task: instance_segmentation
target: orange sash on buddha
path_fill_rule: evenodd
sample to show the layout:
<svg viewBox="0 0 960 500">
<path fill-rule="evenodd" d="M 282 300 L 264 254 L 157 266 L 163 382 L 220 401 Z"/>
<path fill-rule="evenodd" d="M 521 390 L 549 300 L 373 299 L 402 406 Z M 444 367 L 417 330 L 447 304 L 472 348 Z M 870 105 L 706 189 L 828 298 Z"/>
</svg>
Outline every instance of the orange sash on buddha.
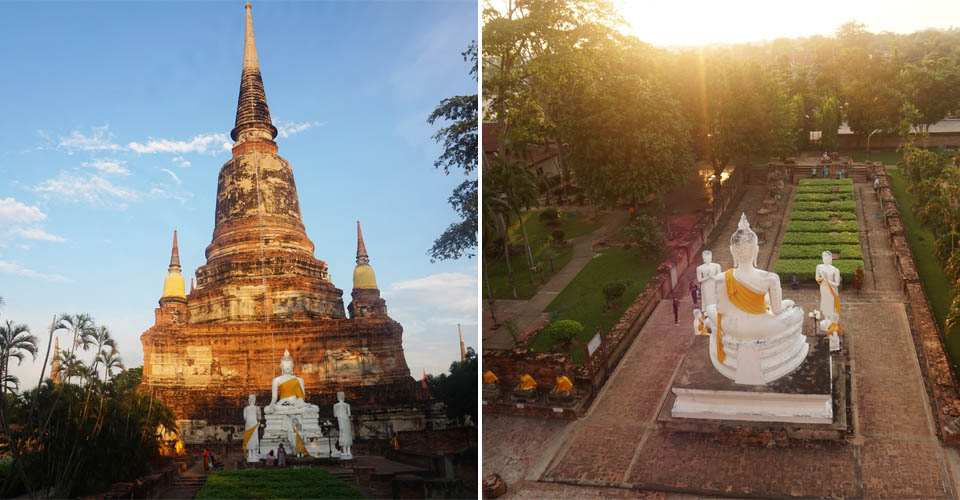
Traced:
<svg viewBox="0 0 960 500">
<path fill-rule="evenodd" d="M 296 396 L 303 400 L 305 397 L 303 390 L 297 378 L 291 378 L 278 386 L 278 400 L 280 400 L 292 396 Z"/>
<path fill-rule="evenodd" d="M 736 280 L 734 276 L 734 268 L 730 268 L 725 273 L 725 282 L 727 297 L 730 302 L 739 309 L 750 314 L 762 314 L 766 312 L 765 293 L 759 293 L 750 289 L 745 285 Z M 723 363 L 725 357 L 722 344 L 722 314 L 718 313 L 717 318 L 717 334 L 716 338 L 717 358 L 718 362 Z"/>
<path fill-rule="evenodd" d="M 299 432 L 294 428 L 295 435 L 296 439 L 295 448 L 295 453 L 309 455 L 309 453 L 306 448 L 303 440 Z"/>
<path fill-rule="evenodd" d="M 244 432 L 242 449 L 246 451 L 248 442 L 252 437 L 254 432 L 258 429 L 257 424 Z"/>
<path fill-rule="evenodd" d="M 491 371 L 487 370 L 483 375 L 483 383 L 485 384 L 498 383 L 499 381 L 498 377 Z"/>
<path fill-rule="evenodd" d="M 834 312 L 839 314 L 839 301 L 838 296 L 832 285 L 831 286 L 828 280 L 828 287 L 834 299 Z M 821 280 L 817 280 L 818 284 L 821 284 Z"/>
<path fill-rule="evenodd" d="M 556 388 L 556 392 L 565 392 L 570 391 L 573 387 L 572 383 L 566 376 L 562 376 L 557 378 Z"/>
<path fill-rule="evenodd" d="M 708 333 L 703 321 L 702 318 L 698 318 L 698 326 L 697 326 L 699 333 L 699 335 L 707 335 Z"/>
<path fill-rule="evenodd" d="M 521 377 L 520 386 L 521 390 L 528 391 L 536 388 L 537 384 L 530 374 L 526 374 Z"/>
</svg>

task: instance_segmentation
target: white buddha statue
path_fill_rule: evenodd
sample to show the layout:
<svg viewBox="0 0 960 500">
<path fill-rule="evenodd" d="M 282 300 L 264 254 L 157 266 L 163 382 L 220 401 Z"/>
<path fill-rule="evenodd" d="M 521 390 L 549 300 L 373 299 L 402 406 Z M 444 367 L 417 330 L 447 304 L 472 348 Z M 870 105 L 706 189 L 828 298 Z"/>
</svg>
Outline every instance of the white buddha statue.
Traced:
<svg viewBox="0 0 960 500">
<path fill-rule="evenodd" d="M 351 450 L 353 440 L 352 433 L 350 405 L 345 402 L 345 396 L 344 392 L 337 392 L 338 403 L 333 405 L 333 413 L 338 422 L 339 432 L 339 444 L 342 449 L 340 456 L 341 460 L 349 459 L 353 458 Z"/>
<path fill-rule="evenodd" d="M 243 449 L 247 452 L 247 462 L 259 462 L 260 457 L 258 453 L 259 445 L 259 435 L 258 431 L 260 423 L 261 414 L 260 409 L 256 404 L 256 395 L 250 394 L 248 399 L 250 404 L 243 409 L 243 414 L 245 422 L 245 431 L 243 437 Z"/>
<path fill-rule="evenodd" d="M 708 327 L 706 319 L 703 315 L 700 309 L 696 308 L 692 311 L 694 316 L 693 327 L 694 335 L 709 335 Z"/>
<path fill-rule="evenodd" d="M 716 304 L 717 299 L 716 286 L 716 282 L 712 279 L 721 272 L 721 268 L 719 264 L 712 262 L 712 253 L 709 249 L 702 252 L 703 263 L 696 268 L 697 280 L 700 286 L 702 299 L 701 302 L 704 309 L 710 305 Z"/>
<path fill-rule="evenodd" d="M 838 292 L 841 279 L 840 271 L 836 267 L 832 265 L 832 254 L 829 250 L 822 253 L 822 259 L 823 263 L 816 266 L 815 277 L 820 287 L 820 311 L 825 319 L 833 319 L 835 316 L 838 322 L 839 319 L 839 301 Z M 827 331 L 827 328 L 821 327 L 821 331 Z"/>
<path fill-rule="evenodd" d="M 744 213 L 732 237 L 730 247 L 735 267 L 710 278 L 716 282 L 717 304 L 706 309 L 710 324 L 714 326 L 710 344 L 710 357 L 716 369 L 722 374 L 740 384 L 760 385 L 774 381 L 798 367 L 804 360 L 809 348 L 802 333 L 803 310 L 791 300 L 784 300 L 778 275 L 757 268 L 755 264 L 759 249 L 757 236 L 751 229 Z"/>
<path fill-rule="evenodd" d="M 305 387 L 302 378 L 293 375 L 294 360 L 286 349 L 281 360 L 281 375 L 276 377 L 272 381 L 272 398 L 270 403 L 263 412 L 268 416 L 268 431 L 273 430 L 272 421 L 276 421 L 276 417 L 282 417 L 280 424 L 281 432 L 286 432 L 289 443 L 297 456 L 308 454 L 306 447 L 307 442 L 301 431 L 305 426 L 316 427 L 319 417 L 319 408 L 315 405 L 305 402 Z M 298 423 L 302 429 L 296 428 Z"/>
</svg>

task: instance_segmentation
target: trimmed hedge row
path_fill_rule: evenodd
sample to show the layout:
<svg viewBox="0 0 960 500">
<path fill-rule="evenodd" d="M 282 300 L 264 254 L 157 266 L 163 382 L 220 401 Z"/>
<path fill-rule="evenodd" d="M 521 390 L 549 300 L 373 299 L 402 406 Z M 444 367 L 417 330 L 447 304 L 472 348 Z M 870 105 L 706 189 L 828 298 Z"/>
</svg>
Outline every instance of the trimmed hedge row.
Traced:
<svg viewBox="0 0 960 500">
<path fill-rule="evenodd" d="M 853 193 L 853 185 L 829 186 L 806 185 L 802 185 L 797 188 L 797 193 L 833 193 L 835 188 L 840 190 L 836 192 L 845 193 Z"/>
<path fill-rule="evenodd" d="M 817 221 L 793 220 L 791 219 L 786 226 L 786 232 L 859 232 L 859 225 L 857 221 Z"/>
<path fill-rule="evenodd" d="M 851 201 L 841 201 L 832 203 L 828 202 L 800 201 L 794 202 L 793 211 L 815 211 L 848 212 L 856 213 L 856 206 L 855 201 L 849 200 Z"/>
<path fill-rule="evenodd" d="M 850 193 L 800 193 L 795 196 L 795 201 L 801 202 L 808 201 L 819 201 L 823 202 L 837 200 L 852 200 L 854 196 L 852 192 Z"/>
<path fill-rule="evenodd" d="M 781 245 L 813 245 L 836 244 L 859 244 L 859 237 L 858 233 L 854 233 L 844 232 L 836 234 L 809 232 L 786 232 Z"/>
<path fill-rule="evenodd" d="M 838 217 L 842 220 L 847 221 L 856 221 L 857 217 L 855 212 L 836 212 L 814 211 L 795 211 L 791 213 L 790 221 L 827 221 L 832 217 Z"/>
<path fill-rule="evenodd" d="M 807 179 L 801 179 L 798 184 L 801 186 L 814 185 L 826 186 L 845 185 L 853 185 L 853 180 L 849 178 L 841 179 L 815 179 L 809 178 Z"/>
<path fill-rule="evenodd" d="M 782 245 L 779 250 L 779 259 L 821 259 L 822 252 L 828 250 L 834 253 L 834 260 L 863 260 L 862 248 L 858 245 L 826 243 L 821 245 Z"/>
<path fill-rule="evenodd" d="M 800 281 L 811 281 L 815 279 L 816 266 L 823 262 L 819 259 L 778 259 L 775 265 L 774 272 L 778 274 L 782 281 L 790 281 L 795 273 Z M 838 260 L 833 262 L 833 265 L 839 269 L 843 282 L 848 283 L 852 281 L 855 271 L 858 266 L 863 267 L 863 260 Z"/>
</svg>

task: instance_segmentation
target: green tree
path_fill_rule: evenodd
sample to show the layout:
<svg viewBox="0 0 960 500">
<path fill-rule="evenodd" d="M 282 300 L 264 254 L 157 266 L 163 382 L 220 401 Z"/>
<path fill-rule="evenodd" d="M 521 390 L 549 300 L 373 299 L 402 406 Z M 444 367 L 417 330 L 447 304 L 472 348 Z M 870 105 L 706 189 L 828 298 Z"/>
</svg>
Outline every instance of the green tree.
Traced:
<svg viewBox="0 0 960 500">
<path fill-rule="evenodd" d="M 26 354 L 30 354 L 35 360 L 38 349 L 36 336 L 32 335 L 28 326 L 24 324 L 17 324 L 11 320 L 6 320 L 5 324 L 0 325 L 0 377 L 4 382 L 0 388 L 0 395 L 5 394 L 7 382 L 19 387 L 19 379 L 9 374 L 9 362 L 11 358 L 17 359 L 18 366 L 21 364 Z"/>
<path fill-rule="evenodd" d="M 478 387 L 479 383 L 478 374 L 478 362 L 476 352 L 469 346 L 466 350 L 466 360 L 451 363 L 448 374 L 432 375 L 427 376 L 428 387 L 432 395 L 445 403 L 448 418 L 462 418 L 470 414 L 475 422 L 478 415 L 477 411 Z"/>
<path fill-rule="evenodd" d="M 930 125 L 944 119 L 948 113 L 960 107 L 960 67 L 956 60 L 944 57 L 940 58 L 927 57 L 918 63 L 906 63 L 901 72 L 901 78 L 904 95 L 906 100 L 913 104 L 918 112 L 916 120 L 913 124 L 920 132 L 928 132 Z"/>
<path fill-rule="evenodd" d="M 826 151 L 836 151 L 838 144 L 838 131 L 840 123 L 840 112 L 837 98 L 831 95 L 823 98 L 817 114 L 817 119 L 821 134 L 821 142 L 822 148 Z"/>
<path fill-rule="evenodd" d="M 493 160 L 484 173 L 485 178 L 490 177 L 490 183 L 485 185 L 485 189 L 489 186 L 492 195 L 498 196 L 511 213 L 516 216 L 519 222 L 525 253 L 530 282 L 533 283 L 535 279 L 533 273 L 534 263 L 525 224 L 523 217 L 523 211 L 536 206 L 538 202 L 538 190 L 534 176 L 528 171 L 515 162 L 510 162 L 501 157 L 497 157 Z"/>
<path fill-rule="evenodd" d="M 477 167 L 478 133 L 478 94 L 444 98 L 427 119 L 432 126 L 441 119 L 450 124 L 438 131 L 432 138 L 443 144 L 444 150 L 440 157 L 433 163 L 436 168 L 442 168 L 447 175 L 453 170 L 461 170 L 465 176 L 470 176 Z M 478 183 L 476 179 L 467 179 L 457 186 L 448 200 L 459 216 L 460 220 L 451 224 L 436 241 L 428 253 L 433 260 L 455 259 L 465 255 L 472 258 L 477 246 L 478 220 Z M 472 62 L 470 73 L 476 81 L 478 60 L 476 43 L 474 41 L 462 54 L 465 61 Z"/>
</svg>

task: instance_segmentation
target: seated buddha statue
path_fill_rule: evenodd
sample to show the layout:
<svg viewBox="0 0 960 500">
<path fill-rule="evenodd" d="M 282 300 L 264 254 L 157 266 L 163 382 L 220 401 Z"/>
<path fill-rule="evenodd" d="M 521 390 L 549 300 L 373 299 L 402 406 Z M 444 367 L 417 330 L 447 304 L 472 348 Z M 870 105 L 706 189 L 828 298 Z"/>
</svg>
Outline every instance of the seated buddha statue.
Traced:
<svg viewBox="0 0 960 500">
<path fill-rule="evenodd" d="M 803 309 L 790 300 L 783 300 L 779 276 L 757 268 L 756 263 L 759 248 L 757 236 L 751 229 L 744 213 L 730 241 L 730 248 L 735 267 L 713 277 L 717 286 L 717 304 L 708 306 L 706 312 L 713 329 L 711 333 L 710 350 L 711 362 L 720 373 L 740 384 L 762 385 L 773 381 L 794 370 L 804 361 L 809 348 L 802 330 L 804 316 Z"/>
<path fill-rule="evenodd" d="M 525 373 L 521 378 L 519 384 L 514 388 L 513 393 L 516 399 L 529 401 L 536 400 L 538 396 L 537 383 L 529 373 Z"/>
<path fill-rule="evenodd" d="M 270 404 L 265 408 L 264 412 L 268 414 L 274 413 L 278 410 L 307 408 L 314 409 L 319 409 L 316 405 L 306 403 L 305 398 L 305 388 L 303 379 L 292 374 L 293 371 L 294 361 L 287 349 L 281 359 L 281 374 L 272 380 L 272 398 Z"/>
<path fill-rule="evenodd" d="M 281 374 L 272 380 L 272 396 L 270 404 L 264 409 L 264 413 L 267 417 L 267 425 L 265 435 L 269 434 L 271 438 L 278 434 L 286 438 L 291 449 L 298 457 L 309 453 L 306 447 L 311 438 L 319 437 L 320 433 L 317 424 L 319 420 L 319 410 L 318 406 L 305 402 L 305 386 L 302 378 L 293 375 L 294 360 L 286 349 L 280 363 L 281 367 Z"/>
<path fill-rule="evenodd" d="M 491 370 L 487 370 L 483 373 L 482 394 L 483 399 L 488 401 L 497 399 L 500 394 L 499 379 Z"/>
<path fill-rule="evenodd" d="M 562 372 L 558 372 L 556 380 L 556 385 L 550 392 L 548 397 L 551 399 L 560 400 L 570 400 L 574 399 L 573 385 L 569 378 L 565 376 Z"/>
</svg>

